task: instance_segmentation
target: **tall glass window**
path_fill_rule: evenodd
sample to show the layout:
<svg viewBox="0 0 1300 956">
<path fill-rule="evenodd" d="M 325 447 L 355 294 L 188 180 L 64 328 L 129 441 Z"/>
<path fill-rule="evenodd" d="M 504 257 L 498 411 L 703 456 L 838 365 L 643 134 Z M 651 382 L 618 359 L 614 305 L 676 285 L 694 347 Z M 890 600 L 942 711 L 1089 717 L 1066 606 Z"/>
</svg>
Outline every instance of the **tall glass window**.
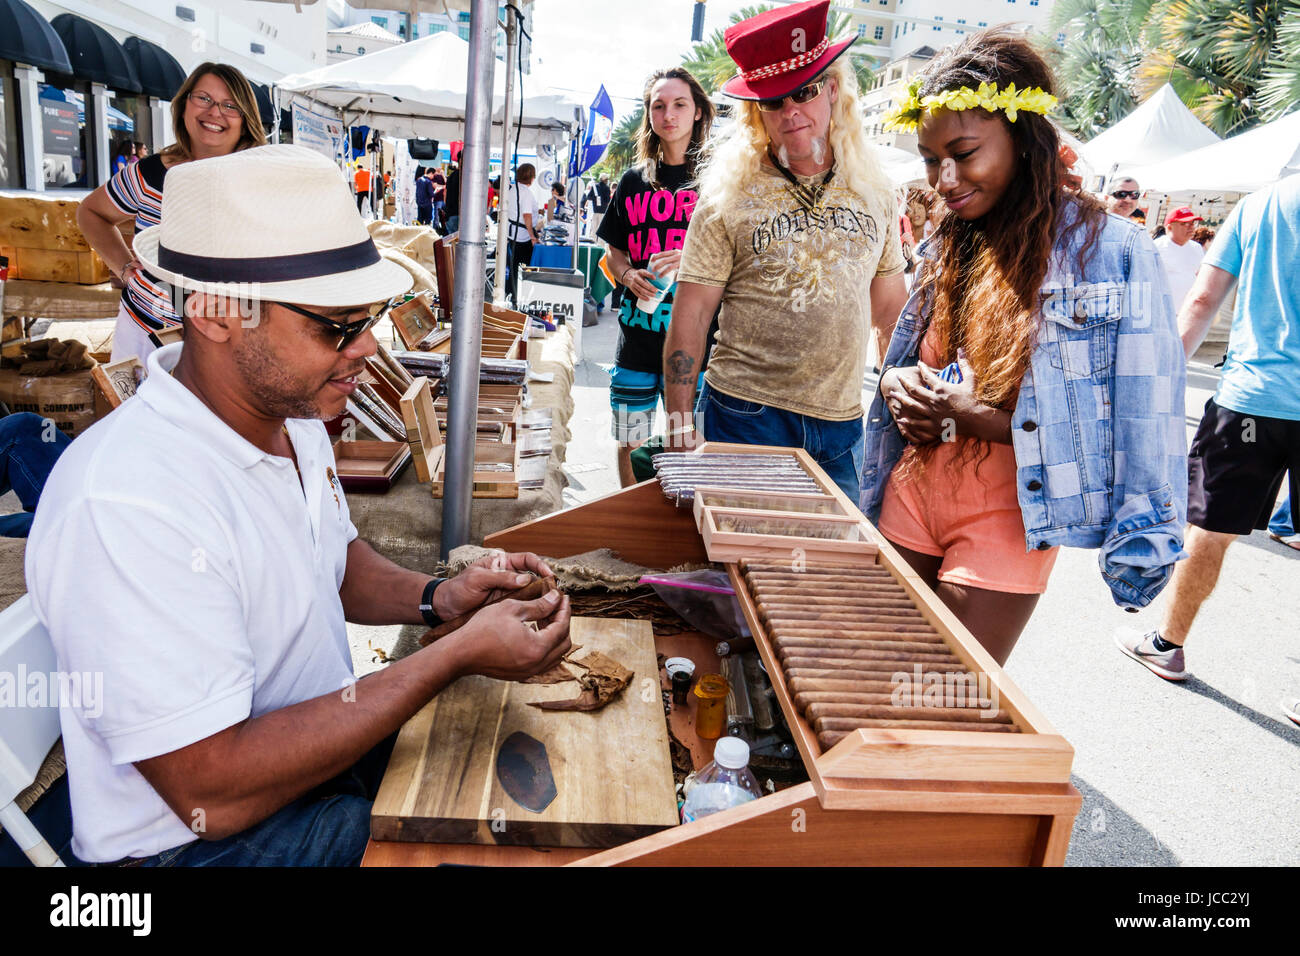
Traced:
<svg viewBox="0 0 1300 956">
<path fill-rule="evenodd" d="M 59 83 L 41 83 L 38 88 L 39 104 L 42 113 L 44 156 L 43 175 L 46 188 L 90 188 L 95 184 L 91 181 L 94 174 L 89 162 L 89 135 L 86 125 L 85 111 L 89 93 L 88 84 L 80 81 L 64 81 Z"/>
</svg>

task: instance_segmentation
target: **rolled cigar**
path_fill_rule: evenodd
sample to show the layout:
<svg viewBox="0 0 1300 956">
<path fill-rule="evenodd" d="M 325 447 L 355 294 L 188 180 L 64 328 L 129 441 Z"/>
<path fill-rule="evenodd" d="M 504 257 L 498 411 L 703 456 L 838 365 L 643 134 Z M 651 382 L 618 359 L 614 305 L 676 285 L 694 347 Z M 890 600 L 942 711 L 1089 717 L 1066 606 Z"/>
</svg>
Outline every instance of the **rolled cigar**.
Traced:
<svg viewBox="0 0 1300 956">
<path fill-rule="evenodd" d="M 893 673 L 874 679 L 853 680 L 853 679 L 794 677 L 788 679 L 787 684 L 797 702 L 800 695 L 830 693 L 871 694 L 882 694 L 887 697 L 900 685 L 893 681 Z"/>
<path fill-rule="evenodd" d="M 896 587 L 901 590 L 901 586 L 891 580 L 887 581 L 879 575 L 862 576 L 845 574 L 811 574 L 788 571 L 784 573 L 774 572 L 752 572 L 745 575 L 745 579 L 752 584 L 787 585 L 796 585 L 814 582 L 824 586 L 844 584 L 853 586 Z"/>
<path fill-rule="evenodd" d="M 769 633 L 780 633 L 792 636 L 814 636 L 830 638 L 843 637 L 852 637 L 863 631 L 882 632 L 909 640 L 914 635 L 934 635 L 932 630 L 912 625 L 898 625 L 893 622 L 868 619 L 857 625 L 844 626 L 835 622 L 820 624 L 813 622 L 798 622 L 794 624 L 778 623 L 768 626 Z"/>
<path fill-rule="evenodd" d="M 774 635 L 771 642 L 778 648 L 794 649 L 802 647 L 813 648 L 828 648 L 836 651 L 849 650 L 873 650 L 896 651 L 947 658 L 953 656 L 946 644 L 918 642 L 898 639 L 824 638 L 796 636 Z"/>
<path fill-rule="evenodd" d="M 839 565 L 822 562 L 806 566 L 795 572 L 790 564 L 742 558 L 739 563 L 742 572 L 755 572 L 796 573 L 803 575 L 824 574 L 841 575 L 884 576 L 892 578 L 890 571 L 882 565 L 860 566 Z"/>
<path fill-rule="evenodd" d="M 876 672 L 889 668 L 891 673 L 906 671 L 914 672 L 911 663 L 921 664 L 923 673 L 930 671 L 941 673 L 956 672 L 960 673 L 969 672 L 969 668 L 955 659 L 938 661 L 931 656 L 923 660 L 902 662 L 903 666 L 898 666 L 893 658 L 840 658 L 819 656 L 819 652 L 811 649 L 803 649 L 804 655 L 780 655 L 783 667 L 788 674 L 796 670 Z"/>
<path fill-rule="evenodd" d="M 803 705 L 799 705 L 807 720 L 814 721 L 820 717 L 830 717 L 956 721 L 979 720 L 1004 723 L 1010 722 L 1011 718 L 1005 710 L 977 706 L 975 702 L 965 707 L 918 707 L 896 706 L 891 703 L 888 695 L 883 695 L 883 701 L 852 701 L 846 700 L 808 701 Z"/>
<path fill-rule="evenodd" d="M 556 586 L 554 577 L 533 577 L 529 583 L 503 596 L 500 600 L 512 600 L 529 601 L 538 599 Z M 420 645 L 425 646 L 465 625 L 482 607 L 444 622 L 436 627 L 428 630 L 419 638 Z"/>
<path fill-rule="evenodd" d="M 761 609 L 789 612 L 794 615 L 815 616 L 823 614 L 853 614 L 871 610 L 896 613 L 900 616 L 917 617 L 913 612 L 917 610 L 913 603 L 890 597 L 877 600 L 842 601 L 811 595 L 801 600 L 787 596 L 773 597 L 755 594 L 755 603 Z"/>
<path fill-rule="evenodd" d="M 987 732 L 1016 733 L 1020 730 L 1013 724 L 990 721 L 950 721 L 946 722 L 908 719 L 822 717 L 813 722 L 813 728 L 820 738 L 822 732 L 835 731 L 849 732 L 861 728 L 941 730 Z"/>
<path fill-rule="evenodd" d="M 888 663 L 878 668 L 871 668 L 868 662 L 863 662 L 862 668 L 854 669 L 821 669 L 800 667 L 786 672 L 788 684 L 793 689 L 797 681 L 803 690 L 818 689 L 808 685 L 815 684 L 846 684 L 852 687 L 859 687 L 868 684 L 880 684 L 891 688 L 896 686 L 894 679 L 896 675 L 903 674 L 909 679 L 914 679 L 915 670 L 904 670 L 891 667 Z M 951 672 L 952 668 L 936 668 L 922 666 L 922 674 L 934 672 L 944 674 Z"/>
<path fill-rule="evenodd" d="M 827 629 L 848 634 L 858 631 L 875 631 L 882 630 L 927 635 L 937 641 L 942 639 L 932 627 L 905 621 L 891 621 L 885 624 L 868 624 L 863 621 L 863 615 L 833 612 L 824 615 L 813 613 L 770 612 L 760 609 L 760 617 L 772 627 L 799 630 L 818 630 Z"/>
<path fill-rule="evenodd" d="M 900 663 L 909 667 L 913 664 L 929 665 L 935 669 L 942 667 L 947 671 L 950 663 L 954 665 L 961 663 L 954 657 L 947 657 L 940 655 L 880 650 L 870 650 L 862 649 L 841 651 L 824 647 L 797 647 L 793 648 L 778 648 L 777 655 L 785 667 L 789 660 L 816 660 L 825 665 L 834 666 L 833 661 L 845 661 L 850 663 L 870 661 L 878 662 L 887 661 Z"/>
<path fill-rule="evenodd" d="M 873 600 L 889 595 L 907 600 L 906 593 L 900 589 L 890 588 L 878 588 L 867 592 L 859 586 L 849 586 L 823 587 L 811 582 L 807 585 L 752 585 L 751 590 L 757 597 L 787 597 L 801 599 L 813 596 L 837 599 L 854 603 Z"/>
<path fill-rule="evenodd" d="M 846 730 L 824 731 L 817 734 L 817 740 L 823 752 L 828 751 L 851 733 L 857 728 Z M 907 721 L 873 721 L 864 723 L 863 727 L 883 727 L 887 729 L 928 729 L 926 728 L 913 728 L 887 725 L 909 724 Z M 1016 727 L 1000 724 L 989 727 L 979 728 L 969 728 L 991 731 L 1016 732 Z M 949 725 L 941 728 L 945 730 L 958 729 Z"/>
</svg>

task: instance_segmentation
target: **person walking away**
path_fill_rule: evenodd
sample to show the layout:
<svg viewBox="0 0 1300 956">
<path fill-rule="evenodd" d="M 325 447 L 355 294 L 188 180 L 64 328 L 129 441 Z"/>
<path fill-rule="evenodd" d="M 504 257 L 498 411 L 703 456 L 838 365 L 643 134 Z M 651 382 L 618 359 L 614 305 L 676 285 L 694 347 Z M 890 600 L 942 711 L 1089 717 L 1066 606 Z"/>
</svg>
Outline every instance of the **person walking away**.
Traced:
<svg viewBox="0 0 1300 956">
<path fill-rule="evenodd" d="M 434 173 L 433 168 L 427 168 L 421 177 L 417 178 L 416 189 L 417 225 L 431 225 L 433 220 L 435 196 Z"/>
<path fill-rule="evenodd" d="M 1198 612 L 1215 589 L 1227 550 L 1238 537 L 1266 527 L 1285 478 L 1289 475 L 1288 501 L 1295 502 L 1300 471 L 1300 286 L 1292 276 L 1300 256 L 1300 177 L 1288 177 L 1241 200 L 1221 227 L 1178 317 L 1185 357 L 1194 355 L 1235 283 L 1238 287 L 1226 357 L 1216 394 L 1208 400 L 1189 453 L 1189 494 L 1186 537 L 1189 558 L 1177 566 L 1159 626 L 1145 633 L 1124 628 L 1114 638 L 1123 652 L 1162 678 L 1179 681 L 1188 677 L 1184 649 Z"/>
<path fill-rule="evenodd" d="M 611 188 L 609 184 L 609 173 L 602 172 L 596 182 L 590 185 L 584 198 L 584 205 L 589 205 L 591 209 L 590 231 L 593 235 L 598 233 L 601 222 L 608 208 L 611 196 Z"/>
<path fill-rule="evenodd" d="M 699 199 L 694 182 L 700 155 L 711 128 L 715 110 L 706 93 L 689 70 L 677 67 L 652 72 L 643 89 L 643 118 L 636 136 L 636 162 L 622 174 L 597 234 L 606 244 L 609 269 L 626 290 L 618 306 L 619 340 L 610 385 L 612 432 L 617 442 L 617 463 L 621 485 L 635 484 L 631 453 L 654 435 L 656 410 L 664 394 L 664 347 L 674 308 L 674 275 L 680 264 L 684 240 Z M 690 372 L 692 395 L 699 375 L 698 369 Z M 677 424 L 669 418 L 669 435 Z M 663 295 L 655 283 L 668 287 Z"/>
<path fill-rule="evenodd" d="M 1195 224 L 1202 220 L 1188 207 L 1181 207 L 1168 212 L 1165 221 L 1166 234 L 1157 238 L 1154 243 L 1166 275 L 1172 300 L 1175 310 L 1180 309 L 1195 280 L 1204 256 L 1203 246 L 1192 240 Z"/>
<path fill-rule="evenodd" d="M 833 39 L 826 35 L 829 0 L 814 0 L 771 10 L 727 28 L 726 48 L 740 70 L 720 91 L 737 100 L 735 120 L 712 142 L 700 179 L 700 202 L 687 232 L 664 360 L 671 450 L 691 450 L 699 440 L 804 448 L 853 501 L 858 498 L 863 445 L 862 394 L 868 334 L 874 331 L 881 354 L 906 295 L 895 187 L 883 171 L 862 129 L 855 73 L 845 52 L 857 37 Z M 706 330 L 720 303 L 717 340 L 692 417 L 693 388 L 705 355 Z M 791 56 L 791 36 L 806 38 L 807 51 Z"/>
<path fill-rule="evenodd" d="M 949 209 L 921 250 L 917 279 L 893 335 L 868 418 L 861 508 L 884 536 L 999 664 L 1006 662 L 1043 593 L 1061 545 L 1100 549 L 1099 563 L 1115 603 L 1126 608 L 1144 607 L 1164 586 L 1181 551 L 1185 499 L 1184 368 L 1176 326 L 1151 240 L 1137 227 L 1105 212 L 1096 200 L 1070 183 L 1057 129 L 1046 115 L 1056 104 L 1052 73 L 1029 39 L 1009 30 L 981 30 L 935 56 L 890 118 L 890 128 L 915 132 L 929 180 Z"/>
<path fill-rule="evenodd" d="M 172 301 L 171 288 L 145 272 L 116 227 L 132 219 L 137 233 L 160 222 L 164 185 L 168 170 L 184 163 L 215 157 L 265 144 L 266 140 L 252 88 L 242 73 L 233 66 L 207 62 L 198 65 L 178 90 L 170 105 L 175 143 L 124 168 L 80 202 L 76 221 L 87 241 L 124 286 L 114 331 L 111 359 L 114 363 L 134 356 L 142 360 L 159 345 L 157 333 L 181 327 L 181 320 Z"/>
<path fill-rule="evenodd" d="M 533 249 L 538 240 L 539 205 L 531 187 L 536 175 L 535 166 L 525 162 L 518 167 L 514 181 L 507 191 L 506 206 L 510 238 L 508 286 L 513 307 L 519 309 L 518 286 L 520 270 L 531 263 Z"/>
<path fill-rule="evenodd" d="M 445 204 L 446 230 L 448 235 L 456 234 L 459 230 L 461 187 L 460 165 L 452 164 L 447 179 Z"/>
</svg>

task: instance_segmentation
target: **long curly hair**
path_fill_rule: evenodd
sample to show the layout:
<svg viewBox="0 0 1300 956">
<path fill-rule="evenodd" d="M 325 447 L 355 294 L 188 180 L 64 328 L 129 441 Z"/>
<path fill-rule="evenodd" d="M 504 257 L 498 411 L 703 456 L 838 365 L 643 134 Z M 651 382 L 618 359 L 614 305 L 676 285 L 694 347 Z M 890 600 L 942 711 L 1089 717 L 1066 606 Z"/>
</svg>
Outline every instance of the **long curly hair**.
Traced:
<svg viewBox="0 0 1300 956">
<path fill-rule="evenodd" d="M 693 123 L 690 141 L 686 153 L 687 176 L 694 179 L 698 159 L 703 146 L 710 133 L 716 109 L 699 82 L 688 69 L 679 67 L 655 70 L 647 79 L 644 87 L 642 120 L 635 136 L 636 160 L 648 181 L 655 182 L 657 164 L 662 161 L 661 142 L 651 123 L 651 99 L 654 85 L 662 79 L 677 79 L 685 82 L 690 90 L 695 107 L 700 113 L 700 117 Z"/>
<path fill-rule="evenodd" d="M 1105 221 L 1105 209 L 1090 194 L 1066 185 L 1067 168 L 1060 154 L 1061 143 L 1057 128 L 1045 116 L 1021 111 L 1015 124 L 997 112 L 1012 139 L 1017 166 L 1013 180 L 997 205 L 981 218 L 969 222 L 947 211 L 933 235 L 938 255 L 918 276 L 918 286 L 928 299 L 942 365 L 955 360 L 959 348 L 963 349 L 975 373 L 977 398 L 985 404 L 1001 408 L 1013 407 L 1035 346 L 1041 317 L 1039 291 L 1048 268 L 1057 229 L 1068 206 L 1077 210 L 1066 228 L 1087 230 L 1076 268 L 1080 274 Z M 990 27 L 937 54 L 925 70 L 918 94 L 922 97 L 983 82 L 1055 92 L 1051 70 L 1026 38 L 1006 29 Z"/>
<path fill-rule="evenodd" d="M 758 178 L 767 149 L 768 137 L 755 101 L 738 101 L 733 121 L 711 139 L 705 149 L 699 179 L 700 195 L 707 198 L 710 207 L 719 211 L 727 207 Z M 867 140 L 859 105 L 857 81 L 847 56 L 840 56 L 823 75 L 836 80 L 838 96 L 831 115 L 829 142 L 834 156 L 837 180 L 860 196 L 897 196 L 898 189 L 885 173 Z"/>
</svg>

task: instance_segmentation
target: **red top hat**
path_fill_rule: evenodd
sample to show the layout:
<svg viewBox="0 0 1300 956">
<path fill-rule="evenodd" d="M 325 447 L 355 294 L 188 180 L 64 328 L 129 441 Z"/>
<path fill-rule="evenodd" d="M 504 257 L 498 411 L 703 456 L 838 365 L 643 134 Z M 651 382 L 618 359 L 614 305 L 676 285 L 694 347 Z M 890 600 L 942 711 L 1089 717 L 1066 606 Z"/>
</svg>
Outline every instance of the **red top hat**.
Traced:
<svg viewBox="0 0 1300 956">
<path fill-rule="evenodd" d="M 828 68 L 835 59 L 858 38 L 854 36 L 832 42 L 826 35 L 827 17 L 831 0 L 809 0 L 802 3 L 775 8 L 731 26 L 725 32 L 726 50 L 739 68 L 738 74 L 723 84 L 721 92 L 735 98 L 752 100 L 781 98 L 796 91 Z"/>
</svg>

